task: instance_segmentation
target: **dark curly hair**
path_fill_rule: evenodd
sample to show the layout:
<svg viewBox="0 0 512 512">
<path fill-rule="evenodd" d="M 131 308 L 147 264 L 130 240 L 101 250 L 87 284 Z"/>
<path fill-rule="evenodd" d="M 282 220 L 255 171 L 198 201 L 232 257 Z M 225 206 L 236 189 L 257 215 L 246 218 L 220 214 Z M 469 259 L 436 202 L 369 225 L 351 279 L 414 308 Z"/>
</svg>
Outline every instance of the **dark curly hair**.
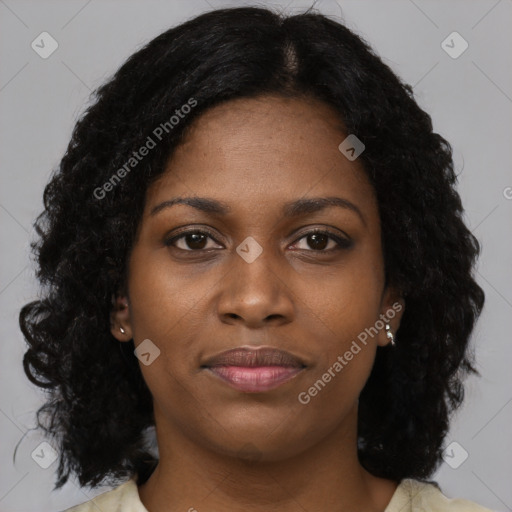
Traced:
<svg viewBox="0 0 512 512">
<path fill-rule="evenodd" d="M 118 343 L 109 330 L 113 296 L 126 285 L 127 263 L 144 207 L 146 189 L 164 171 L 165 165 L 193 120 L 210 108 L 232 99 L 268 94 L 319 99 L 334 108 L 348 133 L 354 133 L 367 146 L 360 159 L 378 199 L 386 282 L 401 290 L 406 306 L 393 350 L 378 348 L 374 367 L 359 399 L 358 451 L 361 464 L 374 475 L 399 481 L 404 478 L 426 479 L 438 468 L 451 414 L 463 402 L 463 377 L 477 372 L 469 344 L 470 337 L 486 296 L 474 279 L 473 269 L 481 245 L 465 226 L 450 144 L 433 130 L 431 118 L 415 101 L 412 87 L 402 82 L 362 39 L 343 25 L 313 11 L 287 17 L 262 8 L 236 8 L 210 11 L 163 33 L 132 55 L 112 77 L 94 93 L 94 100 L 76 124 L 67 150 L 44 191 L 44 210 L 34 223 L 39 239 L 31 245 L 37 258 L 41 295 L 22 308 L 18 320 L 29 346 L 23 358 L 24 371 L 32 383 L 46 390 L 49 398 L 37 412 L 37 426 L 56 439 L 60 457 L 55 489 L 60 488 L 74 471 L 81 485 L 95 486 L 138 474 L 138 484 L 145 482 L 157 462 L 143 434 L 154 425 L 152 396 L 142 376 L 132 343 Z M 163 122 L 168 126 L 156 147 L 100 199 L 96 193 Z M 173 127 L 169 127 L 169 118 L 193 97 L 198 104 Z"/>
</svg>

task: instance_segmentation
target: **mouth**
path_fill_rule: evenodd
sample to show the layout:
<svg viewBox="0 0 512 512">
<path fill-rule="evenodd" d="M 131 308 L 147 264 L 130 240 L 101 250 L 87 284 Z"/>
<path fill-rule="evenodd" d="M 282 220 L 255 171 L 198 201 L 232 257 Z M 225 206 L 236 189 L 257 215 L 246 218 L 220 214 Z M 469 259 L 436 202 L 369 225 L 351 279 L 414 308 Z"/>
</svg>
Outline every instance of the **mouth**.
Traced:
<svg viewBox="0 0 512 512">
<path fill-rule="evenodd" d="M 222 353 L 209 359 L 202 367 L 207 370 L 213 375 L 233 388 L 246 393 L 258 393 L 273 390 L 289 381 L 307 367 L 302 360 L 286 351 L 265 347 L 255 349 L 251 347 L 240 347 Z"/>
</svg>

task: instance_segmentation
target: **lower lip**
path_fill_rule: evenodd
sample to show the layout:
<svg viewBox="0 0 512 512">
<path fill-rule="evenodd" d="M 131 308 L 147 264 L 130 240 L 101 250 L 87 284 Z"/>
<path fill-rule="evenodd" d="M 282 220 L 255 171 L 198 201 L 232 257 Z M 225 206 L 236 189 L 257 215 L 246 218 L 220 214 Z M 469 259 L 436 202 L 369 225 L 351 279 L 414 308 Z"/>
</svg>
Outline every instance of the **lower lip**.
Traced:
<svg viewBox="0 0 512 512">
<path fill-rule="evenodd" d="M 275 366 L 245 367 L 229 366 L 209 367 L 208 369 L 214 374 L 234 388 L 244 392 L 250 392 L 254 393 L 268 391 L 277 387 L 287 382 L 297 375 L 304 368 Z"/>
</svg>

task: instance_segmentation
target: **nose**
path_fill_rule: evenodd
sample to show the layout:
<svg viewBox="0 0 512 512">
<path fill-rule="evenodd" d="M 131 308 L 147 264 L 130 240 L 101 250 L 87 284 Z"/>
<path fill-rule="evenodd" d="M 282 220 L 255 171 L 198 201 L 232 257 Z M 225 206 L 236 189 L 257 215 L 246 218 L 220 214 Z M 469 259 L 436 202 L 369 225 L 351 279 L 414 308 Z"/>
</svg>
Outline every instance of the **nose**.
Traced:
<svg viewBox="0 0 512 512">
<path fill-rule="evenodd" d="M 264 251 L 254 262 L 249 263 L 236 254 L 230 271 L 221 282 L 221 291 L 218 303 L 218 314 L 222 322 L 231 324 L 240 323 L 250 328 L 263 327 L 271 323 L 276 326 L 292 322 L 294 315 L 294 309 L 293 296 L 284 272 L 279 270 L 276 265 L 272 265 Z"/>
</svg>

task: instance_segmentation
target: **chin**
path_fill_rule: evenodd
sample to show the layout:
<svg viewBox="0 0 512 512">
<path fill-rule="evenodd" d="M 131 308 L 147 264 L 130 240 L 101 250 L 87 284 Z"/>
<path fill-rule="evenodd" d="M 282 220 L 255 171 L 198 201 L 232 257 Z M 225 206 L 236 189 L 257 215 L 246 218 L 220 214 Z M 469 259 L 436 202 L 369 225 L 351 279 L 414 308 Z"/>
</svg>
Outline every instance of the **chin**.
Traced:
<svg viewBox="0 0 512 512">
<path fill-rule="evenodd" d="M 292 431 L 291 428 L 274 430 L 267 425 L 266 427 L 252 428 L 244 428 L 227 430 L 221 438 L 212 439 L 211 436 L 206 442 L 206 447 L 220 455 L 228 456 L 249 462 L 273 462 L 284 461 L 298 455 L 306 449 L 310 447 L 302 442 L 304 437 L 299 434 L 295 428 L 293 431 L 294 436 L 290 435 Z M 309 443 L 314 444 L 310 438 Z"/>
</svg>

